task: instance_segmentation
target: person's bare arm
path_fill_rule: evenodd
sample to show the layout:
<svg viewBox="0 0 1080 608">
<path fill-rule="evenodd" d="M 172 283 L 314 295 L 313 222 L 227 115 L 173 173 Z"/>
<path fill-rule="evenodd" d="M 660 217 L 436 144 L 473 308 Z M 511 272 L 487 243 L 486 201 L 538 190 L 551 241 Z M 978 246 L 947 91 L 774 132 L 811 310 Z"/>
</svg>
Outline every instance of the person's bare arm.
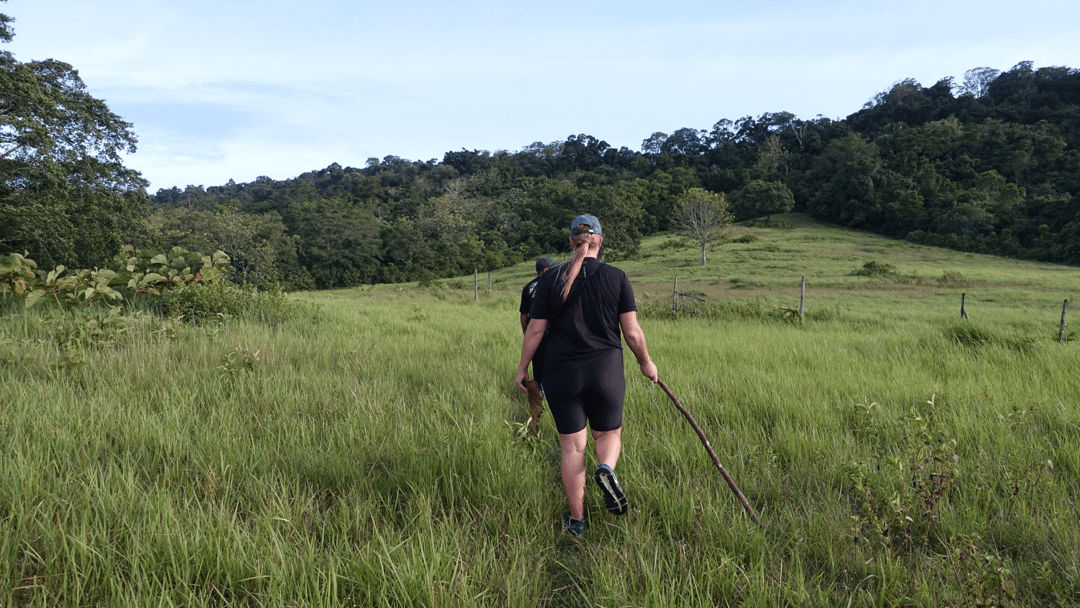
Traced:
<svg viewBox="0 0 1080 608">
<path fill-rule="evenodd" d="M 651 360 L 648 353 L 645 337 L 638 323 L 636 310 L 620 314 L 619 319 L 622 332 L 627 345 L 635 355 L 642 374 L 654 383 L 658 381 L 658 371 L 656 366 Z"/>
<path fill-rule="evenodd" d="M 520 314 L 520 322 L 523 334 L 524 334 L 527 328 L 529 320 L 528 315 L 524 314 Z"/>
<path fill-rule="evenodd" d="M 544 335 L 547 323 L 547 319 L 531 319 L 528 323 L 523 340 L 521 356 L 517 373 L 515 377 L 515 383 L 520 390 L 527 392 L 524 382 L 527 378 L 527 369 Z"/>
</svg>

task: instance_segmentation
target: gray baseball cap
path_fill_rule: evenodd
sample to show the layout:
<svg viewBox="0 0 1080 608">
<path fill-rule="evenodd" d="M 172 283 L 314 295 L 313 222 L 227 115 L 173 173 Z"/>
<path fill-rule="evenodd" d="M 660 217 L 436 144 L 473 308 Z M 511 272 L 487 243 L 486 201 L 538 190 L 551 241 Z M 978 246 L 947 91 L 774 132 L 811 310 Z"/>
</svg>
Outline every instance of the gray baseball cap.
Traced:
<svg viewBox="0 0 1080 608">
<path fill-rule="evenodd" d="M 535 268 L 538 273 L 544 270 L 549 269 L 558 265 L 552 258 L 546 256 L 542 256 L 536 260 Z"/>
<path fill-rule="evenodd" d="M 579 234 L 593 234 L 602 235 L 602 230 L 599 220 L 593 215 L 584 214 L 577 217 L 570 224 L 571 236 L 575 236 Z M 586 228 L 581 227 L 586 226 Z"/>
</svg>

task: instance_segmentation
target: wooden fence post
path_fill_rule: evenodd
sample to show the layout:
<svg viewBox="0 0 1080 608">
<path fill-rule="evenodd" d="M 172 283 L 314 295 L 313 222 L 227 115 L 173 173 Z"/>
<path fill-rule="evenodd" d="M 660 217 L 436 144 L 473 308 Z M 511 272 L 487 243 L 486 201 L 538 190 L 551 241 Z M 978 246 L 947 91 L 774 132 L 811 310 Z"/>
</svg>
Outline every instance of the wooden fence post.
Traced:
<svg viewBox="0 0 1080 608">
<path fill-rule="evenodd" d="M 804 309 L 805 304 L 806 282 L 805 275 L 803 275 L 801 281 L 800 306 L 799 305 L 800 322 L 803 323 L 805 322 L 805 318 Z"/>
<path fill-rule="evenodd" d="M 678 306 L 678 288 L 677 273 L 674 278 L 673 297 L 673 318 L 677 318 Z"/>
<path fill-rule="evenodd" d="M 961 309 L 960 313 L 962 319 L 969 319 L 965 309 L 966 293 L 962 293 L 961 304 Z"/>
<path fill-rule="evenodd" d="M 478 301 L 478 269 L 474 269 L 474 301 Z"/>
<path fill-rule="evenodd" d="M 1059 339 L 1059 343 L 1065 344 L 1065 332 L 1067 325 L 1066 320 L 1066 316 L 1068 305 L 1068 299 L 1065 299 L 1063 305 L 1061 319 L 1060 324 Z"/>
</svg>

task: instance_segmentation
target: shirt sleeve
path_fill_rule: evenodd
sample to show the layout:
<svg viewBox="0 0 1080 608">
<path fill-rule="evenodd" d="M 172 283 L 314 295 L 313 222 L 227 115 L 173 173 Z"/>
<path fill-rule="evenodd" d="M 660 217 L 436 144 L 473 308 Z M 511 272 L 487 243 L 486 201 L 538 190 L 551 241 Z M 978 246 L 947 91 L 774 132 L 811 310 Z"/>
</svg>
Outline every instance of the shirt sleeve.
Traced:
<svg viewBox="0 0 1080 608">
<path fill-rule="evenodd" d="M 626 312 L 637 311 L 635 296 L 631 284 L 624 271 L 621 277 L 621 284 L 618 308 L 619 315 Z"/>
</svg>

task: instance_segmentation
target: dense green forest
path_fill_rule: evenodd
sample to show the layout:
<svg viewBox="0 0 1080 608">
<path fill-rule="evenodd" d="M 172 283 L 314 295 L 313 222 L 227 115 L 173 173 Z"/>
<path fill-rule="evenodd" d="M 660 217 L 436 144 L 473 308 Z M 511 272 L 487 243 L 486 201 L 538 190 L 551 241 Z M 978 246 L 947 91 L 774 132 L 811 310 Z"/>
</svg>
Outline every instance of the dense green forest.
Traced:
<svg viewBox="0 0 1080 608">
<path fill-rule="evenodd" d="M 446 152 L 442 159 L 415 161 L 392 156 L 369 159 L 363 168 L 334 165 L 289 179 L 163 189 L 150 196 L 140 175 L 120 159 L 137 144 L 134 128 L 90 95 L 73 66 L 54 60 L 22 62 L 0 50 L 0 251 L 24 252 L 43 265 L 103 266 L 125 242 L 160 251 L 176 244 L 195 251 L 223 250 L 231 256 L 233 277 L 240 282 L 294 288 L 329 288 L 377 282 L 420 280 L 498 268 L 566 248 L 566 218 L 592 212 L 604 221 L 608 260 L 635 256 L 642 236 L 678 228 L 676 199 L 692 187 L 724 194 L 738 221 L 796 209 L 825 221 L 933 245 L 1080 265 L 1080 70 L 1064 67 L 1040 67 L 1024 61 L 1004 73 L 987 67 L 969 70 L 960 84 L 947 77 L 928 87 L 908 78 L 877 95 L 845 120 L 803 119 L 784 111 L 717 121 L 710 129 L 685 128 L 649 136 L 638 151 L 613 147 L 591 134 L 570 135 L 565 141 L 530 144 L 517 151 L 463 150 Z M 0 41 L 11 40 L 10 19 L 0 14 Z"/>
</svg>

